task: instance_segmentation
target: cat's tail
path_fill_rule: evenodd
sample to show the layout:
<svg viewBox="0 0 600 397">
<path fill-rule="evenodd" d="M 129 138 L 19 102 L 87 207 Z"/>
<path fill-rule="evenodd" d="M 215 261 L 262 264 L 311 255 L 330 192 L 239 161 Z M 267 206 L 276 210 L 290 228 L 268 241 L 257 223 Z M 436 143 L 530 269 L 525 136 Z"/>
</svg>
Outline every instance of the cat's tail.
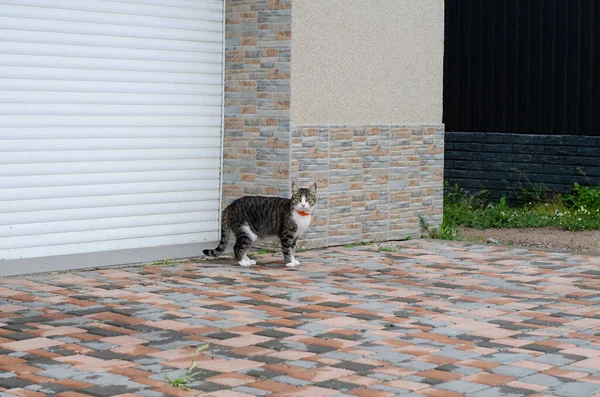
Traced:
<svg viewBox="0 0 600 397">
<path fill-rule="evenodd" d="M 204 255 L 211 257 L 217 257 L 223 253 L 227 246 L 229 241 L 230 229 L 225 211 L 224 210 L 222 214 L 221 231 L 221 238 L 219 244 L 216 249 L 211 250 L 207 249 L 203 250 Z"/>
</svg>

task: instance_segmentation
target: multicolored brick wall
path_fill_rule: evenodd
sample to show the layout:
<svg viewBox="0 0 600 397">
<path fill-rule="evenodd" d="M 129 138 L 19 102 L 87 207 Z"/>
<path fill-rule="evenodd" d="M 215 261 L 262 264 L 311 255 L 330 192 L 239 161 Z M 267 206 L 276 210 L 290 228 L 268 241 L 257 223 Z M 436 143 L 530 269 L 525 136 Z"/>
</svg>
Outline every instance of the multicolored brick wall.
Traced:
<svg viewBox="0 0 600 397">
<path fill-rule="evenodd" d="M 314 126 L 292 126 L 292 157 L 291 178 L 304 186 L 316 181 L 318 188 L 318 203 L 313 221 L 304 241 L 306 247 L 328 246 L 376 240 L 381 241 L 419 237 L 425 231 L 420 221 L 420 217 L 432 226 L 439 226 L 442 216 L 444 132 L 442 125 L 418 126 L 386 125 L 370 126 L 316 125 Z"/>
<path fill-rule="evenodd" d="M 224 131 L 223 164 L 223 206 L 244 195 L 266 195 L 288 197 L 290 188 L 290 63 L 291 41 L 291 0 L 226 0 L 226 38 Z"/>
</svg>

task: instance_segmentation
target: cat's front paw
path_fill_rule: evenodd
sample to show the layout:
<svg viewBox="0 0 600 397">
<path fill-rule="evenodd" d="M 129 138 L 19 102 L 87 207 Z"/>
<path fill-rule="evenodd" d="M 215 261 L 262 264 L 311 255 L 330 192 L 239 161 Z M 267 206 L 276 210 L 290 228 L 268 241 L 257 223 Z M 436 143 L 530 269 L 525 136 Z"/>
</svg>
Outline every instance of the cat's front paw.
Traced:
<svg viewBox="0 0 600 397">
<path fill-rule="evenodd" d="M 252 259 L 245 255 L 240 262 L 237 262 L 242 266 L 246 267 L 257 264 L 256 263 L 256 261 Z"/>
<path fill-rule="evenodd" d="M 257 262 L 249 260 L 243 259 L 242 260 L 238 262 L 240 266 L 244 267 L 248 267 L 256 263 Z M 253 262 L 255 263 L 252 263 Z"/>
<path fill-rule="evenodd" d="M 290 263 L 286 263 L 285 266 L 289 268 L 293 268 L 296 267 L 297 263 L 295 262 L 288 262 Z"/>
<path fill-rule="evenodd" d="M 293 259 L 293 261 L 292 262 L 296 265 L 300 265 L 300 263 L 297 259 Z"/>
</svg>

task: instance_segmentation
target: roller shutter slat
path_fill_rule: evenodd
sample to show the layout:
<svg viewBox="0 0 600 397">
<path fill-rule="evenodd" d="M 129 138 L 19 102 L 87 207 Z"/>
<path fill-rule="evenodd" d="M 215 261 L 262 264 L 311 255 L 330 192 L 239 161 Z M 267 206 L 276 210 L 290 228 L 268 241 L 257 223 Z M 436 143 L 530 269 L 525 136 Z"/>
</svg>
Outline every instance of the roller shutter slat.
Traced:
<svg viewBox="0 0 600 397">
<path fill-rule="evenodd" d="M 0 177 L 0 185 L 3 189 L 10 188 L 38 187 L 51 186 L 77 186 L 83 184 L 105 184 L 172 181 L 181 180 L 218 178 L 219 172 L 218 168 L 212 169 L 194 170 L 157 171 L 135 172 L 103 173 L 83 174 L 53 175 L 19 176 L 10 176 Z"/>
<path fill-rule="evenodd" d="M 127 217 L 95 219 L 40 223 L 22 224 L 14 226 L 0 225 L 0 240 L 4 237 L 30 236 L 70 232 L 84 232 L 94 230 L 105 230 L 109 229 L 158 225 L 177 223 L 210 222 L 214 222 L 218 220 L 218 216 L 215 216 L 214 211 L 203 211 L 190 213 L 168 214 L 150 215 Z"/>
<path fill-rule="evenodd" d="M 155 72 L 137 71 L 93 70 L 32 67 L 0 67 L 0 79 L 56 80 L 77 81 L 95 81 L 115 83 L 159 83 L 182 84 L 209 85 L 220 85 L 219 75 L 216 74 Z"/>
<path fill-rule="evenodd" d="M 116 161 L 86 162 L 51 163 L 39 164 L 3 164 L 0 168 L 0 177 L 5 176 L 57 175 L 80 173 L 92 174 L 97 173 L 124 172 L 139 172 L 173 170 L 206 169 L 212 168 L 218 168 L 218 156 L 217 158 L 197 159 L 161 160 Z"/>
<path fill-rule="evenodd" d="M 129 194 L 141 194 L 167 192 L 184 192 L 200 188 L 208 190 L 219 190 L 219 181 L 212 179 L 197 179 L 193 180 L 154 182 L 92 185 L 62 186 L 36 187 L 4 189 L 0 190 L 0 201 L 34 200 L 39 199 L 66 198 L 76 198 L 94 196 L 105 196 Z"/>
<path fill-rule="evenodd" d="M 220 100 L 221 85 L 193 84 L 177 84 L 155 83 L 131 82 L 106 82 L 74 80 L 51 80 L 53 79 L 42 80 L 0 79 L 0 90 L 5 91 L 9 91 L 20 90 L 24 92 L 31 91 L 43 91 L 69 93 L 76 92 L 101 94 L 99 93 L 158 94 L 195 95 L 218 96 Z"/>
<path fill-rule="evenodd" d="M 82 128 L 82 127 L 10 128 L 0 128 L 0 139 L 7 140 L 44 140 L 69 139 L 75 137 L 80 138 L 72 141 L 78 141 L 86 139 L 126 139 L 131 138 L 148 140 L 152 138 L 161 139 L 178 140 L 183 138 L 190 139 L 196 139 L 196 141 L 188 141 L 184 144 L 191 144 L 189 145 L 200 144 L 202 145 L 209 144 L 205 147 L 220 147 L 219 141 L 221 128 L 216 126 L 214 127 L 203 127 L 203 131 L 202 138 L 198 138 L 198 127 L 88 127 Z M 95 150 L 102 150 L 100 147 Z"/>
<path fill-rule="evenodd" d="M 164 105 L 168 106 L 172 105 L 185 106 L 214 106 L 218 108 L 216 112 L 220 114 L 221 98 L 215 95 L 171 95 L 159 94 L 153 95 L 149 94 L 83 93 L 61 92 L 15 91 L 0 91 L 0 103 L 7 104 L 85 104 L 116 105 Z"/>
<path fill-rule="evenodd" d="M 96 208 L 114 206 L 121 206 L 149 204 L 156 204 L 174 202 L 218 200 L 218 189 L 204 189 L 200 191 L 174 192 L 168 192 L 118 195 L 116 194 L 108 196 L 94 196 L 67 198 L 63 197 L 59 198 L 30 200 L 0 201 L 0 208 L 2 212 L 18 212 L 52 210 L 74 209 L 83 208 Z"/>
<path fill-rule="evenodd" d="M 153 5 L 171 7 L 176 7 L 190 9 L 198 9 L 218 11 L 222 11 L 222 1 L 218 0 L 118 0 L 122 3 L 138 4 Z"/>
<path fill-rule="evenodd" d="M 85 243 L 132 238 L 151 237 L 161 236 L 165 234 L 181 234 L 206 232 L 214 229 L 216 225 L 215 220 L 210 222 L 202 222 L 171 224 L 103 230 L 95 230 L 84 232 L 71 232 L 11 237 L 0 238 L 0 250 L 9 249 L 30 248 L 34 247 L 80 243 Z"/>
<path fill-rule="evenodd" d="M 155 61 L 175 63 L 198 63 L 221 64 L 221 56 L 220 51 L 208 52 L 199 52 L 164 50 L 153 50 L 129 48 L 107 47 L 91 47 L 80 45 L 50 44 L 46 43 L 42 45 L 37 43 L 17 42 L 10 42 L 3 37 L 3 41 L 0 44 L 0 54 L 31 56 L 58 57 L 87 58 L 93 60 L 97 63 L 102 59 L 102 66 L 105 67 L 107 60 L 115 59 L 119 59 L 131 61 L 135 60 L 142 61 Z M 3 56 L 0 60 L 1 61 L 9 57 Z"/>
<path fill-rule="evenodd" d="M 21 18 L 3 17 L 0 13 L 0 29 L 10 29 L 8 30 L 20 29 L 24 31 L 30 31 L 100 35 L 137 38 L 155 38 L 169 40 L 177 40 L 202 42 L 221 43 L 222 39 L 222 32 L 197 30 L 184 30 L 176 28 L 169 29 L 165 28 L 147 27 L 105 24 L 70 21 L 67 23 L 62 21 L 28 18 Z"/>
<path fill-rule="evenodd" d="M 98 47 L 107 47 L 150 50 L 183 51 L 194 53 L 204 52 L 219 53 L 222 51 L 222 44 L 217 42 L 198 41 L 170 40 L 103 35 L 81 34 L 38 31 L 26 31 L 20 30 L 0 29 L 0 37 L 2 37 L 4 42 L 50 44 L 56 44 L 80 46 L 87 46 L 91 49 Z"/>
<path fill-rule="evenodd" d="M 206 147 L 219 148 L 220 141 L 208 137 L 204 138 L 165 138 L 155 138 L 121 139 L 117 138 L 105 139 L 44 139 L 30 140 L 1 140 L 3 152 L 52 151 L 91 150 L 108 150 L 145 149 L 208 148 Z"/>
<path fill-rule="evenodd" d="M 198 106 L 176 105 L 131 105 L 121 104 L 117 105 L 109 104 L 80 104 L 76 103 L 62 104 L 19 103 L 15 104 L 8 104 L 4 103 L 0 108 L 0 116 L 5 115 L 71 115 L 85 115 L 94 116 L 98 115 L 113 116 L 117 115 L 134 116 L 157 116 L 161 115 L 170 116 L 206 116 L 219 117 L 221 113 L 221 106 Z"/>
<path fill-rule="evenodd" d="M 188 149 L 151 149 L 129 150 L 105 150 L 83 151 L 70 151 L 66 153 L 62 151 L 18 152 L 4 152 L 0 159 L 0 164 L 28 165 L 40 163 L 59 163 L 64 162 L 65 164 L 81 162 L 131 161 L 160 160 L 172 160 L 213 159 L 220 156 L 220 148 L 192 148 Z"/>
<path fill-rule="evenodd" d="M 19 224 L 54 222 L 62 222 L 66 220 L 74 220 L 101 219 L 115 217 L 123 217 L 141 215 L 153 215 L 169 213 L 173 214 L 200 211 L 210 211 L 214 212 L 219 209 L 219 200 L 202 202 L 183 202 L 154 204 L 121 206 L 75 209 L 20 212 L 12 212 L 0 218 L 0 225 L 12 225 L 25 218 L 27 222 L 20 222 Z"/>
<path fill-rule="evenodd" d="M 211 16 L 206 18 L 206 20 L 192 20 L 176 18 L 136 15 L 114 13 L 83 11 L 53 8 L 33 7 L 14 5 L 0 5 L 0 16 L 6 17 L 51 20 L 67 22 L 87 22 L 92 23 L 139 27 L 148 27 L 187 30 L 196 30 L 216 32 L 222 31 L 222 23 L 219 21 L 211 21 L 210 18 L 217 13 L 210 12 Z"/>
<path fill-rule="evenodd" d="M 0 117 L 0 128 L 9 127 L 119 127 L 162 127 L 166 126 L 181 127 L 218 127 L 221 123 L 221 117 L 200 116 L 196 117 L 186 116 L 151 116 L 139 117 L 117 116 L 85 116 L 87 117 L 61 115 L 57 116 L 45 116 L 35 115 L 29 116 L 17 115 L 19 116 L 9 115 Z"/>
<path fill-rule="evenodd" d="M 101 251 L 134 249 L 134 248 L 195 243 L 199 243 L 213 241 L 214 236 L 214 232 L 196 232 L 185 234 L 172 234 L 164 236 L 139 238 L 135 238 L 112 240 L 105 240 L 96 242 L 58 245 L 45 246 L 32 248 L 10 249 L 3 251 L 3 258 L 8 260 L 13 259 L 20 259 L 26 257 L 43 257 L 47 256 L 77 254 Z M 137 257 L 131 257 L 133 263 Z"/>
<path fill-rule="evenodd" d="M 63 10 L 70 10 L 89 11 L 113 14 L 116 13 L 137 16 L 153 16 L 184 19 L 195 20 L 221 21 L 222 16 L 220 10 L 211 10 L 209 6 L 203 9 L 197 9 L 188 7 L 182 8 L 173 5 L 165 6 L 146 4 L 128 4 L 128 2 L 99 0 L 87 0 L 83 1 L 79 0 L 0 0 L 0 5 L 11 5 L 49 8 Z"/>
</svg>

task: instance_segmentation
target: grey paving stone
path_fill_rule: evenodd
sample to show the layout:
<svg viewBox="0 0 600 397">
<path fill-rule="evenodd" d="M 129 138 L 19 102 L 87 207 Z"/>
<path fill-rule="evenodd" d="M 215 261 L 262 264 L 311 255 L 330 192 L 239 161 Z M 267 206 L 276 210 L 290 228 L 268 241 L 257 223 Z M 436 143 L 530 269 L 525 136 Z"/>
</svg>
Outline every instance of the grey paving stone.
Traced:
<svg viewBox="0 0 600 397">
<path fill-rule="evenodd" d="M 294 378 L 286 375 L 281 375 L 283 376 L 277 376 L 272 378 L 272 380 L 277 382 L 282 383 L 298 386 L 304 386 L 309 385 L 313 382 L 310 382 Z"/>
<path fill-rule="evenodd" d="M 321 357 L 326 358 L 345 361 L 350 361 L 360 357 L 359 355 L 355 354 L 336 351 L 331 351 L 333 352 L 328 352 L 321 355 Z"/>
<path fill-rule="evenodd" d="M 504 386 L 498 387 L 493 387 L 476 392 L 467 394 L 468 397 L 522 397 L 527 396 L 534 393 L 533 391 L 529 390 L 515 388 Z"/>
<path fill-rule="evenodd" d="M 310 352 L 312 353 L 321 354 L 329 352 L 334 351 L 337 349 L 335 348 L 321 345 L 311 344 L 306 344 L 305 347 L 304 351 Z"/>
<path fill-rule="evenodd" d="M 559 354 L 546 354 L 532 359 L 531 361 L 548 364 L 556 366 L 561 366 L 566 365 L 572 363 L 577 360 L 568 358 L 563 355 Z"/>
<path fill-rule="evenodd" d="M 493 362 L 501 364 L 509 364 L 515 362 L 524 360 L 528 360 L 532 358 L 532 356 L 528 354 L 509 352 L 501 352 L 486 356 L 482 356 L 478 359 Z"/>
<path fill-rule="evenodd" d="M 115 386 L 123 386 L 132 389 L 138 389 L 145 388 L 146 385 L 132 381 L 130 378 L 124 376 L 107 373 L 88 373 L 76 376 L 71 379 L 91 383 L 95 385 L 102 386 L 112 385 Z"/>
<path fill-rule="evenodd" d="M 588 397 L 600 392 L 600 384 L 589 383 L 585 382 L 570 382 L 552 388 L 547 392 L 563 397 Z"/>
<path fill-rule="evenodd" d="M 270 394 L 271 394 L 271 392 L 265 390 L 253 388 L 246 386 L 240 386 L 232 389 L 233 390 L 237 392 L 242 393 L 250 394 L 256 396 L 266 396 Z"/>
<path fill-rule="evenodd" d="M 185 386 L 191 389 L 201 391 L 207 393 L 216 392 L 222 390 L 226 390 L 230 388 L 224 385 L 206 381 L 200 380 L 195 380 L 197 381 L 188 382 Z"/>
<path fill-rule="evenodd" d="M 406 354 L 399 353 L 391 351 L 385 352 L 380 352 L 376 354 L 368 357 L 374 360 L 390 362 L 390 363 L 395 364 L 414 358 L 414 356 Z"/>
<path fill-rule="evenodd" d="M 91 373 L 79 370 L 72 368 L 70 365 L 64 364 L 62 365 L 56 365 L 49 367 L 43 371 L 38 372 L 37 375 L 45 377 L 59 380 L 66 379 L 72 379 L 76 377 L 86 375 Z M 39 367 L 41 365 L 35 365 Z"/>
<path fill-rule="evenodd" d="M 273 371 L 263 368 L 250 368 L 252 369 L 243 370 L 239 371 L 240 373 L 260 379 L 269 379 L 273 378 L 277 376 L 281 376 L 283 375 L 279 372 Z"/>
<path fill-rule="evenodd" d="M 351 361 L 341 361 L 341 362 L 334 364 L 333 363 L 333 367 L 341 368 L 354 371 L 359 372 L 369 371 L 377 367 L 373 365 L 364 364 Z"/>
<path fill-rule="evenodd" d="M 436 385 L 436 388 L 461 393 L 471 393 L 488 388 L 490 386 L 475 383 L 458 380 L 454 380 Z"/>
<path fill-rule="evenodd" d="M 438 365 L 430 363 L 423 362 L 417 361 L 408 361 L 402 363 L 402 367 L 409 369 L 420 371 L 425 371 L 431 369 L 437 368 L 439 366 Z"/>
<path fill-rule="evenodd" d="M 385 392 L 392 393 L 395 395 L 404 395 L 410 392 L 408 391 L 410 390 L 389 386 L 387 386 L 383 384 L 374 384 L 376 385 L 371 385 L 367 388 L 371 389 Z"/>
<path fill-rule="evenodd" d="M 578 372 L 583 372 L 587 373 L 591 375 L 593 374 L 597 374 L 599 370 L 599 368 L 590 368 L 580 367 L 573 365 L 565 365 L 567 366 L 562 366 L 558 368 L 561 370 L 571 371 Z M 575 364 L 577 363 L 572 363 Z"/>
<path fill-rule="evenodd" d="M 317 368 L 322 365 L 318 363 L 313 361 L 299 360 L 293 360 L 295 361 L 290 361 L 286 362 L 286 364 L 302 368 L 311 369 Z"/>
<path fill-rule="evenodd" d="M 88 388 L 80 389 L 82 393 L 86 393 L 94 396 L 103 397 L 110 397 L 128 393 L 136 393 L 138 389 L 133 389 L 126 386 L 103 385 L 101 386 L 93 386 Z"/>
<path fill-rule="evenodd" d="M 168 395 L 149 389 L 142 389 L 144 390 L 139 390 L 134 393 L 136 394 L 143 397 L 168 397 Z"/>
<path fill-rule="evenodd" d="M 336 390 L 347 391 L 355 388 L 358 386 L 355 384 L 341 381 L 334 379 L 326 381 L 317 383 L 313 385 L 320 387 Z"/>
<path fill-rule="evenodd" d="M 527 376 L 538 372 L 538 371 L 531 369 L 514 366 L 508 365 L 503 365 L 498 367 L 490 369 L 490 372 L 495 373 L 501 375 L 509 376 L 519 378 Z"/>
<path fill-rule="evenodd" d="M 364 374 L 366 373 L 360 374 L 362 375 L 381 380 L 385 381 L 389 381 L 393 380 L 398 379 L 398 377 L 390 374 L 385 373 L 373 372 L 375 373 L 370 373 Z"/>
<path fill-rule="evenodd" d="M 10 376 L 12 377 L 6 377 L 0 378 L 0 387 L 7 389 L 20 388 L 24 388 L 32 384 L 32 382 L 21 379 L 15 376 Z"/>
<path fill-rule="evenodd" d="M 465 366 L 458 364 L 447 364 L 449 365 L 445 365 L 435 368 L 442 371 L 446 371 L 459 374 L 466 376 L 468 375 L 472 375 L 483 371 L 479 368 L 469 366 Z"/>
<path fill-rule="evenodd" d="M 470 331 L 457 329 L 455 328 L 450 327 L 452 326 L 448 326 L 446 327 L 437 328 L 431 331 L 432 332 L 438 334 L 440 334 L 450 336 L 455 336 L 465 334 L 469 332 Z"/>
<path fill-rule="evenodd" d="M 542 385 L 550 387 L 558 385 L 562 383 L 560 380 L 555 377 L 548 375 L 539 373 L 537 374 L 530 375 L 523 378 L 519 379 L 519 381 L 536 384 Z"/>
<path fill-rule="evenodd" d="M 479 353 L 469 352 L 467 351 L 457 350 L 450 348 L 446 348 L 434 354 L 438 355 L 436 356 L 446 357 L 458 360 L 464 360 L 478 357 L 481 355 Z"/>
</svg>

